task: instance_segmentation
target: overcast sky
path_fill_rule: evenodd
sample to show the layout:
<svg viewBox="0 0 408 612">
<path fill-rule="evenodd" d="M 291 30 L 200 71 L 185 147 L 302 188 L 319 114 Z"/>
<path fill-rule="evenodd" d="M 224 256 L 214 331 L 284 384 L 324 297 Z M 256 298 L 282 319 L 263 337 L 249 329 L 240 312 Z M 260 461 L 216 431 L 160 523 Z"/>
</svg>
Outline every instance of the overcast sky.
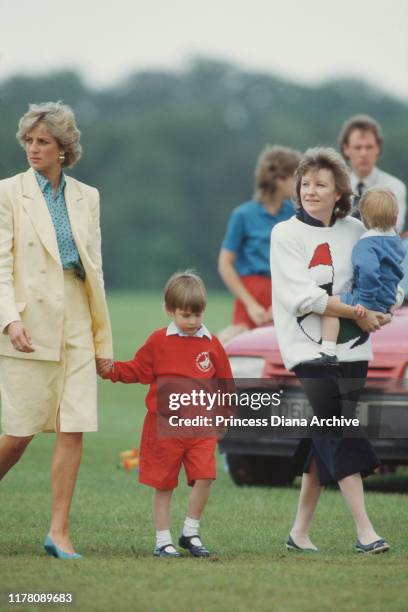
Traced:
<svg viewBox="0 0 408 612">
<path fill-rule="evenodd" d="M 248 69 L 258 69 L 291 79 L 312 84 L 339 76 L 361 77 L 408 101 L 408 0 L 251 0 L 79 0 L 0 0 L 0 79 L 18 73 L 34 75 L 68 67 L 78 69 L 89 84 L 103 86 L 117 83 L 134 69 L 183 68 L 191 57 L 201 56 L 230 61 Z"/>
</svg>

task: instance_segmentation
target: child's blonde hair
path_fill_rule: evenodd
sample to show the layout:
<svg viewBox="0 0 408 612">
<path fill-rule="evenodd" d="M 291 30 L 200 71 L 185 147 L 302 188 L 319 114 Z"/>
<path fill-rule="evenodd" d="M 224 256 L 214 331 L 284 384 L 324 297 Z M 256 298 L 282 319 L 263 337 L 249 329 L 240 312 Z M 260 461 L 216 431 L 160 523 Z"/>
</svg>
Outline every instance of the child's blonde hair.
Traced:
<svg viewBox="0 0 408 612">
<path fill-rule="evenodd" d="M 177 309 L 193 312 L 195 314 L 203 312 L 206 306 L 206 290 L 203 282 L 199 276 L 190 270 L 175 273 L 167 282 L 164 289 L 164 299 L 166 311 L 173 312 Z"/>
<path fill-rule="evenodd" d="M 390 230 L 396 226 L 398 214 L 398 204 L 394 193 L 388 188 L 373 187 L 367 190 L 362 197 L 359 204 L 359 210 L 363 221 L 368 229 L 378 228 L 384 230 Z"/>
</svg>

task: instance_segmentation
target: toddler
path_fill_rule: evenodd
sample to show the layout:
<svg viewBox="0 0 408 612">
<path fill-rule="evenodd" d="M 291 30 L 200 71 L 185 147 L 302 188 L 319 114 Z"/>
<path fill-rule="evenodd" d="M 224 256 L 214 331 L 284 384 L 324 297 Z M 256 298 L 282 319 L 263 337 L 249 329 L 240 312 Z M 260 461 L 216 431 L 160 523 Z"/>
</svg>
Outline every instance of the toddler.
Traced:
<svg viewBox="0 0 408 612">
<path fill-rule="evenodd" d="M 206 293 L 203 281 L 196 275 L 187 271 L 171 276 L 165 287 L 165 307 L 172 321 L 168 327 L 153 332 L 131 360 L 125 362 L 105 360 L 98 369 L 99 375 L 114 382 L 150 384 L 146 399 L 147 413 L 144 421 L 140 449 L 140 461 L 139 482 L 155 488 L 153 509 L 156 532 L 156 543 L 153 554 L 159 557 L 175 558 L 181 556 L 173 544 L 170 529 L 170 505 L 172 494 L 178 483 L 178 476 L 183 464 L 185 469 L 188 483 L 192 488 L 183 529 L 178 542 L 181 547 L 188 550 L 194 557 L 207 557 L 210 553 L 199 538 L 199 526 L 201 517 L 209 496 L 211 483 L 216 477 L 215 449 L 217 441 L 216 437 L 186 437 L 172 438 L 158 435 L 157 427 L 158 417 L 158 379 L 162 377 L 188 379 L 233 379 L 226 353 L 217 338 L 210 333 L 203 323 L 203 315 L 206 305 Z"/>
<path fill-rule="evenodd" d="M 342 293 L 337 297 L 341 302 L 355 307 L 356 317 L 364 317 L 367 309 L 383 313 L 393 313 L 396 302 L 400 302 L 402 290 L 398 285 L 404 274 L 402 265 L 406 252 L 404 245 L 394 229 L 397 221 L 398 211 L 398 204 L 392 191 L 385 188 L 370 188 L 363 196 L 359 205 L 359 209 L 362 220 L 367 229 L 353 249 L 352 259 L 354 270 L 353 289 L 348 293 Z M 316 358 L 303 362 L 308 365 L 330 365 L 337 366 L 339 362 L 336 355 L 336 343 L 339 332 L 340 322 L 338 318 L 324 315 L 321 317 L 322 339 L 322 350 Z"/>
</svg>

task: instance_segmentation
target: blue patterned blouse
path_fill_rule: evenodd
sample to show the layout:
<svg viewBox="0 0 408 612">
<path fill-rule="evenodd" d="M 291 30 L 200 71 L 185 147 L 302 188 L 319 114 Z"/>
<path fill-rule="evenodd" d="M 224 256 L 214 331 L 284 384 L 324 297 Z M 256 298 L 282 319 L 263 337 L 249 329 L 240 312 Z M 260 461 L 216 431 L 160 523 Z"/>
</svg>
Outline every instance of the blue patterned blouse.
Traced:
<svg viewBox="0 0 408 612">
<path fill-rule="evenodd" d="M 73 237 L 64 195 L 64 190 L 66 183 L 65 176 L 62 172 L 60 184 L 54 198 L 53 191 L 53 186 L 49 180 L 35 170 L 35 174 L 40 188 L 43 194 L 48 207 L 55 230 L 59 252 L 63 269 L 81 268 L 80 259 L 78 251 Z"/>
</svg>

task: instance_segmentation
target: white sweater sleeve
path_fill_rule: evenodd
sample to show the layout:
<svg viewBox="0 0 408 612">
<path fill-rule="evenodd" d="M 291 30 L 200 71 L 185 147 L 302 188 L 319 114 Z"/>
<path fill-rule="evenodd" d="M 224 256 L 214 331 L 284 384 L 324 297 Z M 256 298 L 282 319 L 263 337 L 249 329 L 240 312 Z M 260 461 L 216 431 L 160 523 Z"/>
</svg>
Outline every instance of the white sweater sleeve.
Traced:
<svg viewBox="0 0 408 612">
<path fill-rule="evenodd" d="M 294 239 L 272 232 L 271 247 L 271 258 L 273 301 L 277 300 L 281 302 L 282 306 L 292 314 L 296 316 L 301 316 L 313 312 L 317 314 L 323 314 L 326 309 L 329 297 L 326 291 L 318 286 L 309 275 L 305 257 L 301 244 Z"/>
<path fill-rule="evenodd" d="M 397 224 L 396 227 L 399 234 L 404 230 L 405 225 L 406 209 L 406 186 L 401 182 L 393 188 L 398 202 L 399 211 L 398 214 Z"/>
</svg>

